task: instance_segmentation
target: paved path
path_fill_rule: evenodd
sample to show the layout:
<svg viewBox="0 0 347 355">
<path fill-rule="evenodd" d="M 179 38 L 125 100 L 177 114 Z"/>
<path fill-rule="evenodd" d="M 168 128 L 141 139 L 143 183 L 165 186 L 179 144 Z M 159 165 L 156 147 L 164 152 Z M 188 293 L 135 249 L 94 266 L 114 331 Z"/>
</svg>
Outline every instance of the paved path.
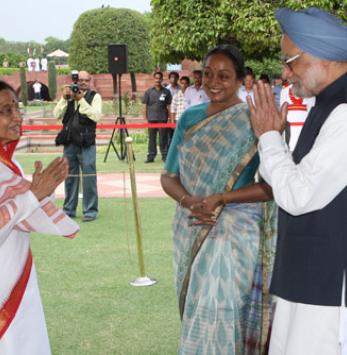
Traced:
<svg viewBox="0 0 347 355">
<path fill-rule="evenodd" d="M 98 191 L 99 197 L 131 197 L 131 186 L 129 173 L 113 173 L 111 174 L 98 174 L 97 180 L 98 184 Z M 136 173 L 136 179 L 137 193 L 138 197 L 165 197 L 167 196 L 160 186 L 160 174 L 156 173 Z M 56 191 L 56 198 L 64 198 L 64 187 L 62 183 Z"/>
<path fill-rule="evenodd" d="M 99 197 L 131 197 L 131 189 L 129 173 L 119 173 L 101 174 L 99 173 L 97 178 L 98 186 L 98 191 Z M 137 193 L 138 197 L 165 197 L 167 196 L 162 189 L 160 183 L 160 173 L 136 173 L 136 179 Z M 26 118 L 35 119 L 42 118 L 44 112 L 40 111 L 38 112 L 31 112 L 26 114 Z M 61 184 L 56 191 L 56 198 L 64 198 L 64 184 Z M 134 121 L 139 120 L 138 118 L 128 119 Z M 26 178 L 31 179 L 31 176 L 27 175 Z M 106 121 L 111 118 L 105 118 Z"/>
</svg>

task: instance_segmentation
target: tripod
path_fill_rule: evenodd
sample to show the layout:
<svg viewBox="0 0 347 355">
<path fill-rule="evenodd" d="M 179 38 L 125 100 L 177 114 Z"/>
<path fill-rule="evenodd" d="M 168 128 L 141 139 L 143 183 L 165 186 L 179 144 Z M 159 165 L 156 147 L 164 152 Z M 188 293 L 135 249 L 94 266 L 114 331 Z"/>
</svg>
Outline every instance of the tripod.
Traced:
<svg viewBox="0 0 347 355">
<path fill-rule="evenodd" d="M 106 163 L 108 156 L 111 146 L 119 160 L 124 160 L 127 156 L 127 148 L 125 142 L 125 137 L 129 136 L 127 128 L 122 128 L 118 129 L 120 146 L 119 152 L 117 149 L 114 142 L 117 134 L 116 129 L 114 128 L 108 145 L 104 159 Z M 122 115 L 122 109 L 121 86 L 121 75 L 123 74 L 118 74 L 118 79 L 116 74 L 112 74 L 113 81 L 113 85 L 114 97 L 116 97 L 117 89 L 117 79 L 118 81 L 118 87 L 119 109 L 119 114 L 116 120 L 115 124 L 126 124 L 125 118 Z M 133 156 L 133 157 L 135 161 L 135 157 Z"/>
</svg>

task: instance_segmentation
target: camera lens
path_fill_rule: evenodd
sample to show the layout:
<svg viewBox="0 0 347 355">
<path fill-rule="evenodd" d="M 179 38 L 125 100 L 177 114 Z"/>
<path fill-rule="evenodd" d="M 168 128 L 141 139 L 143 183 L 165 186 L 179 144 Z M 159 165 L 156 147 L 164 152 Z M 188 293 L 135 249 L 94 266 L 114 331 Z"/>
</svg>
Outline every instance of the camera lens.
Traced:
<svg viewBox="0 0 347 355">
<path fill-rule="evenodd" d="M 80 89 L 79 85 L 77 84 L 72 84 L 70 87 L 71 90 L 74 94 L 79 93 Z"/>
</svg>

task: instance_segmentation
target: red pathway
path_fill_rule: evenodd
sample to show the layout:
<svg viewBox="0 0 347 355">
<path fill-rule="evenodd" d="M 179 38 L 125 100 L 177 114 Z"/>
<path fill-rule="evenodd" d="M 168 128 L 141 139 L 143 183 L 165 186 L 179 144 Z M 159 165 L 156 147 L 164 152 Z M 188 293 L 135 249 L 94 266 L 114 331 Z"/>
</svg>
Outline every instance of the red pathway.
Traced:
<svg viewBox="0 0 347 355">
<path fill-rule="evenodd" d="M 114 173 L 110 174 L 97 174 L 98 193 L 99 197 L 131 197 L 131 186 L 129 173 Z M 160 186 L 160 173 L 136 173 L 136 177 L 137 197 L 165 197 L 167 196 Z M 64 185 L 62 184 L 56 189 L 56 198 L 64 198 Z"/>
</svg>

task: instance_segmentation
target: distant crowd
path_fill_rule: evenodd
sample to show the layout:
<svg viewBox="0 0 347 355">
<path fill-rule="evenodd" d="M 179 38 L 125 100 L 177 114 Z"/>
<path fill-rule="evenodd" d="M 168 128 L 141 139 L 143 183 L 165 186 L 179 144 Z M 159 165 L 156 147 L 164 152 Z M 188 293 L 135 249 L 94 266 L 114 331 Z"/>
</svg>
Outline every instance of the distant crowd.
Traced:
<svg viewBox="0 0 347 355">
<path fill-rule="evenodd" d="M 158 71 L 153 74 L 154 86 L 150 88 L 145 92 L 143 100 L 144 106 L 144 119 L 150 123 L 177 123 L 185 110 L 192 106 L 198 105 L 210 101 L 203 87 L 203 74 L 202 70 L 194 70 L 192 73 L 192 85 L 191 80 L 188 76 L 179 76 L 179 72 L 171 71 L 168 76 L 169 82 L 164 84 L 163 79 L 163 73 Z M 258 80 L 271 85 L 272 90 L 278 109 L 286 102 L 288 103 L 288 125 L 285 133 L 285 137 L 291 151 L 293 151 L 306 117 L 309 111 L 315 102 L 315 98 L 301 98 L 297 97 L 293 94 L 291 86 L 286 80 L 282 80 L 280 73 L 272 77 L 265 73 L 260 73 Z M 149 136 L 148 153 L 146 163 L 154 162 L 157 152 L 157 136 L 159 133 L 159 146 L 163 162 L 165 161 L 169 146 L 173 136 L 174 129 L 159 128 L 150 128 L 148 132 Z M 237 94 L 241 101 L 246 102 L 247 95 L 254 101 L 253 85 L 256 81 L 256 76 L 251 67 L 245 67 L 245 74 Z"/>
</svg>

